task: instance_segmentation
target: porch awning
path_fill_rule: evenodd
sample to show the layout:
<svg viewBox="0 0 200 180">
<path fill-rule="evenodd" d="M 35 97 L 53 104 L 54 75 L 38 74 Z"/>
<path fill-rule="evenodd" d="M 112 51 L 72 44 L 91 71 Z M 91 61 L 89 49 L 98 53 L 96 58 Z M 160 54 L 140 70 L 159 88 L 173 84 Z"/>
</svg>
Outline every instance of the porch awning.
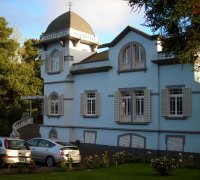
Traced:
<svg viewBox="0 0 200 180">
<path fill-rule="evenodd" d="M 22 96 L 21 99 L 24 100 L 43 100 L 44 98 L 44 96 L 36 95 L 34 96 Z"/>
</svg>

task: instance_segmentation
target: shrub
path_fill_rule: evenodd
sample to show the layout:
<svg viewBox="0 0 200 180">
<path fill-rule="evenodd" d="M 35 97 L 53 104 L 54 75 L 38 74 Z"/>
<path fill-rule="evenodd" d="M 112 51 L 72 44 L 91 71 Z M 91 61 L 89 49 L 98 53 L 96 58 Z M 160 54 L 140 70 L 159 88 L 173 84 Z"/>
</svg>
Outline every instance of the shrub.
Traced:
<svg viewBox="0 0 200 180">
<path fill-rule="evenodd" d="M 157 172 L 157 174 L 164 176 L 167 176 L 172 174 L 174 170 L 178 167 L 178 165 L 174 159 L 168 158 L 165 156 L 163 157 L 162 157 L 154 159 L 151 160 L 151 165 L 153 168 L 153 170 Z"/>
</svg>

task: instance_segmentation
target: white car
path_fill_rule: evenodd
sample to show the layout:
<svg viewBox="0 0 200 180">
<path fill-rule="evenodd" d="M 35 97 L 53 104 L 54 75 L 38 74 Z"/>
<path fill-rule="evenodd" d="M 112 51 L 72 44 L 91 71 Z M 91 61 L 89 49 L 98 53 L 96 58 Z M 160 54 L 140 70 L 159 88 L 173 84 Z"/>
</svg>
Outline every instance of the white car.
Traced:
<svg viewBox="0 0 200 180">
<path fill-rule="evenodd" d="M 39 162 L 45 163 L 48 166 L 53 166 L 62 161 L 66 161 L 66 163 L 68 162 L 68 158 L 71 157 L 73 161 L 73 163 L 80 163 L 81 161 L 81 157 L 80 152 L 77 146 L 73 145 L 74 144 L 64 142 L 56 139 L 38 138 L 34 138 L 30 140 L 29 140 L 26 142 L 29 147 L 30 147 L 31 151 L 31 156 L 34 161 Z"/>
<path fill-rule="evenodd" d="M 27 146 L 26 145 L 24 140 L 20 139 L 5 137 L 0 137 L 0 168 L 7 164 L 20 163 L 29 164 L 31 161 L 31 151 L 29 147 Z"/>
</svg>

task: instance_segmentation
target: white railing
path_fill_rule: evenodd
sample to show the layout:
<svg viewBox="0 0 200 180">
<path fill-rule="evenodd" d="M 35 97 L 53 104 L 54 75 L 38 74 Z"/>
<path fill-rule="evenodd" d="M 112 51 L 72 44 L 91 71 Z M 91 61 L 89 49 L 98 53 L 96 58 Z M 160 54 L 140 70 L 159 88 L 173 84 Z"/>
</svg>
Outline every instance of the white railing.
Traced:
<svg viewBox="0 0 200 180">
<path fill-rule="evenodd" d="M 18 133 L 18 129 L 24 126 L 29 124 L 33 124 L 33 118 L 27 117 L 29 118 L 24 118 L 14 123 L 12 127 L 12 134 L 11 132 L 10 137 L 14 137 L 19 138 L 20 136 L 19 131 Z"/>
</svg>

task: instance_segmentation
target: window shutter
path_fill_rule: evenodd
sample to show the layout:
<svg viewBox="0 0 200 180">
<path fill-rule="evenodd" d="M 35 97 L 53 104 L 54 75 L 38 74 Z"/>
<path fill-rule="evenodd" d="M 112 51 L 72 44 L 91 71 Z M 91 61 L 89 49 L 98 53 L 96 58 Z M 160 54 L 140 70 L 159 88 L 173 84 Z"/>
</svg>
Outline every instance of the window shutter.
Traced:
<svg viewBox="0 0 200 180">
<path fill-rule="evenodd" d="M 145 148 L 145 143 L 144 138 L 136 135 L 132 135 L 131 146 L 133 148 Z"/>
<path fill-rule="evenodd" d="M 44 99 L 43 108 L 44 112 L 43 110 L 44 115 L 48 115 L 49 113 L 48 114 L 49 104 L 48 99 L 46 95 L 44 95 Z"/>
<path fill-rule="evenodd" d="M 86 93 L 81 93 L 80 106 L 80 112 L 81 116 L 85 116 L 86 114 L 86 104 L 87 106 L 86 101 Z"/>
<path fill-rule="evenodd" d="M 63 71 L 64 69 L 64 54 L 63 50 L 62 50 L 59 55 L 59 61 L 60 71 Z"/>
<path fill-rule="evenodd" d="M 161 116 L 169 116 L 169 93 L 168 89 L 162 89 L 161 92 Z"/>
<path fill-rule="evenodd" d="M 46 58 L 45 65 L 45 72 L 47 73 L 51 72 L 51 60 L 50 55 L 46 54 L 45 60 Z"/>
<path fill-rule="evenodd" d="M 63 116 L 64 114 L 64 95 L 62 94 L 60 95 L 58 101 L 59 99 L 58 103 L 59 101 L 58 107 L 58 111 L 59 115 Z"/>
<path fill-rule="evenodd" d="M 183 142 L 183 138 L 177 137 L 168 137 L 167 140 L 167 150 L 176 151 L 183 151 L 183 147 L 184 143 Z"/>
<path fill-rule="evenodd" d="M 119 139 L 119 146 L 122 147 L 130 147 L 130 139 L 131 139 L 130 135 L 122 135 L 124 136 L 120 136 Z"/>
<path fill-rule="evenodd" d="M 144 122 L 150 122 L 151 120 L 151 101 L 150 90 L 148 89 L 146 90 L 144 90 Z"/>
<path fill-rule="evenodd" d="M 96 132 L 85 132 L 84 138 L 84 142 L 87 143 L 95 144 L 96 142 Z"/>
<path fill-rule="evenodd" d="M 95 108 L 95 114 L 98 116 L 102 115 L 101 114 L 101 93 L 97 92 L 95 94 L 96 99 L 95 102 L 95 106 L 96 110 Z"/>
<path fill-rule="evenodd" d="M 183 115 L 189 117 L 187 116 L 191 116 L 191 89 L 189 88 L 183 88 Z"/>
<path fill-rule="evenodd" d="M 120 93 L 121 92 L 117 91 L 115 92 L 114 93 L 114 120 L 117 122 L 121 121 L 120 120 L 120 113 L 121 115 L 120 110 Z"/>
</svg>

